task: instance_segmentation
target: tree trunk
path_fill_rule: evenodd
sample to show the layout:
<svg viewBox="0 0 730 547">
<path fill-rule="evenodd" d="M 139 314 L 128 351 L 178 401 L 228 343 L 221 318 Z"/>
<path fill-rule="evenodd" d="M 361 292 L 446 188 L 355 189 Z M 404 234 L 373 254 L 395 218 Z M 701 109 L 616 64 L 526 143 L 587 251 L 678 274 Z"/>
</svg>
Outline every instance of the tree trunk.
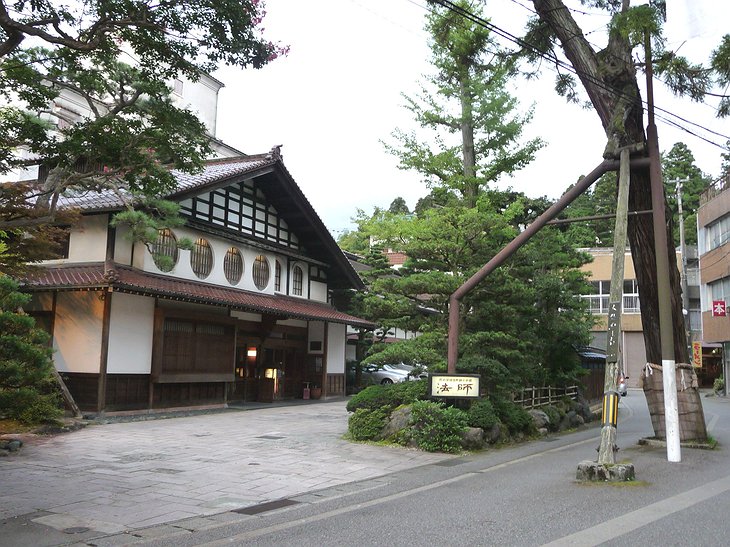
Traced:
<svg viewBox="0 0 730 547">
<path fill-rule="evenodd" d="M 611 32 L 606 49 L 599 52 L 593 50 L 562 0 L 534 0 L 534 6 L 541 20 L 548 24 L 559 39 L 567 57 L 577 73 L 600 119 L 607 137 L 607 145 L 603 156 L 614 157 L 620 147 L 646 142 L 643 120 L 643 109 L 629 42 L 616 32 Z M 660 337 L 653 224 L 651 215 L 634 215 L 629 219 L 628 234 L 639 290 L 641 314 L 647 361 L 658 364 L 662 363 Z M 667 252 L 670 260 L 670 277 L 675 359 L 678 363 L 688 363 L 688 350 L 682 310 L 680 278 L 673 246 L 671 214 L 668 214 L 668 246 L 659 252 Z M 628 208 L 632 211 L 643 211 L 652 209 L 649 171 L 633 171 Z M 704 429 L 695 438 L 702 439 L 707 435 Z M 624 1 L 624 8 L 628 7 L 628 1 Z"/>
<path fill-rule="evenodd" d="M 468 206 L 472 207 L 476 206 L 476 201 L 479 190 L 479 186 L 476 180 L 476 164 L 474 140 L 473 104 L 467 83 L 461 80 L 460 85 L 461 121 L 462 147 L 463 161 L 463 173 L 465 180 L 464 196 L 468 202 Z"/>
</svg>

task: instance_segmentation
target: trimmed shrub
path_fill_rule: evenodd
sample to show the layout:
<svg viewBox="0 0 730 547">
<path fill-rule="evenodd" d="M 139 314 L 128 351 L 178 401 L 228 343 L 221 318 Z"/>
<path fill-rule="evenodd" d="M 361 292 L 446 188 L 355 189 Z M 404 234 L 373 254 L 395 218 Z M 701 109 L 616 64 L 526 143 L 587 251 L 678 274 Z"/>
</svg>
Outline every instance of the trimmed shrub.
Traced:
<svg viewBox="0 0 730 547">
<path fill-rule="evenodd" d="M 713 385 L 713 389 L 715 392 L 719 392 L 723 390 L 724 390 L 724 379 L 723 377 L 719 377 L 714 380 Z"/>
<path fill-rule="evenodd" d="M 372 440 L 378 437 L 384 427 L 388 414 L 382 409 L 370 410 L 360 408 L 353 413 L 349 418 L 348 423 L 348 429 L 353 439 L 359 441 Z"/>
<path fill-rule="evenodd" d="M 498 416 L 501 421 L 508 429 L 511 435 L 519 433 L 525 433 L 529 434 L 534 432 L 534 424 L 531 416 L 526 410 L 510 401 L 500 398 L 493 399 L 493 405 Z"/>
<path fill-rule="evenodd" d="M 376 385 L 370 386 L 355 395 L 348 401 L 347 408 L 348 412 L 354 412 L 359 409 L 364 409 L 373 410 L 385 407 L 391 410 L 405 404 L 410 404 L 418 400 L 425 399 L 427 392 L 427 380 L 417 380 L 388 385 Z"/>
<path fill-rule="evenodd" d="M 490 400 L 486 399 L 480 399 L 482 400 L 475 401 L 468 410 L 468 415 L 467 422 L 470 427 L 477 427 L 482 429 L 486 432 L 491 431 L 495 425 L 500 421 Z"/>
<path fill-rule="evenodd" d="M 430 452 L 443 452 L 452 453 L 460 451 L 462 434 L 467 428 L 467 413 L 452 407 L 446 407 L 441 403 L 426 401 L 417 401 L 412 404 L 411 425 L 411 437 L 420 449 Z"/>
</svg>

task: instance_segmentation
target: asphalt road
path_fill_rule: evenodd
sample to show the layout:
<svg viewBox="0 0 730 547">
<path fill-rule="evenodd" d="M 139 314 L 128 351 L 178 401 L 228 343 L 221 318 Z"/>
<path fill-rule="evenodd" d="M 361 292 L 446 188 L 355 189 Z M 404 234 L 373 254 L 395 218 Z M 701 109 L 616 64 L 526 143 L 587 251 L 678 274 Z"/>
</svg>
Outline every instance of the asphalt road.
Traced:
<svg viewBox="0 0 730 547">
<path fill-rule="evenodd" d="M 581 460 L 595 459 L 600 430 L 595 427 L 516 446 L 455 458 L 289 498 L 274 504 L 250 507 L 240 512 L 221 513 L 217 519 L 190 519 L 138 531 L 99 538 L 78 545 L 127 545 L 170 546 L 207 545 L 315 546 L 530 545 L 675 545 L 710 546 L 730 544 L 730 456 L 730 400 L 703 397 L 707 423 L 713 437 L 720 442 L 719 450 L 682 449 L 681 463 L 667 463 L 665 448 L 638 446 L 637 439 L 652 435 L 644 394 L 634 390 L 621 401 L 619 424 L 619 460 L 634 463 L 638 481 L 628 484 L 580 484 L 575 481 L 576 466 Z"/>
</svg>

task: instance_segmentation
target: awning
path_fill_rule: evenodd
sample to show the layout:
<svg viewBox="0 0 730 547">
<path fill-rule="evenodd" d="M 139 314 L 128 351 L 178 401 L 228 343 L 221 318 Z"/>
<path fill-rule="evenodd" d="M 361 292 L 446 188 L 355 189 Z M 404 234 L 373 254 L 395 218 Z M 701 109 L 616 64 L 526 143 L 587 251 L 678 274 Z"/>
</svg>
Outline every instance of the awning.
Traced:
<svg viewBox="0 0 730 547">
<path fill-rule="evenodd" d="M 98 290 L 110 288 L 114 291 L 206 304 L 220 305 L 243 310 L 276 315 L 282 317 L 309 320 L 318 320 L 351 325 L 368 329 L 374 329 L 378 326 L 371 322 L 339 311 L 326 303 L 286 296 L 255 293 L 240 289 L 224 287 L 195 281 L 179 279 L 141 271 L 131 267 L 115 264 L 106 268 L 104 263 L 41 267 L 23 282 L 23 290 L 30 291 L 63 290 Z"/>
</svg>

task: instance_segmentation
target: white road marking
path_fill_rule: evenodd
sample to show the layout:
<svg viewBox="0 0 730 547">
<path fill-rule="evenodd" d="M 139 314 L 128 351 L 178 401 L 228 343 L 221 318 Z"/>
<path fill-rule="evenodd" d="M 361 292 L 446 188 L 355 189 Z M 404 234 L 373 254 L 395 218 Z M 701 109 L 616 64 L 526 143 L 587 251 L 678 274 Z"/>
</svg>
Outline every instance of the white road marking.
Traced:
<svg viewBox="0 0 730 547">
<path fill-rule="evenodd" d="M 595 526 L 561 538 L 546 544 L 542 547 L 577 546 L 585 547 L 598 545 L 638 529 L 726 492 L 730 489 L 730 475 L 718 480 L 712 481 L 706 484 L 609 520 Z"/>
</svg>

